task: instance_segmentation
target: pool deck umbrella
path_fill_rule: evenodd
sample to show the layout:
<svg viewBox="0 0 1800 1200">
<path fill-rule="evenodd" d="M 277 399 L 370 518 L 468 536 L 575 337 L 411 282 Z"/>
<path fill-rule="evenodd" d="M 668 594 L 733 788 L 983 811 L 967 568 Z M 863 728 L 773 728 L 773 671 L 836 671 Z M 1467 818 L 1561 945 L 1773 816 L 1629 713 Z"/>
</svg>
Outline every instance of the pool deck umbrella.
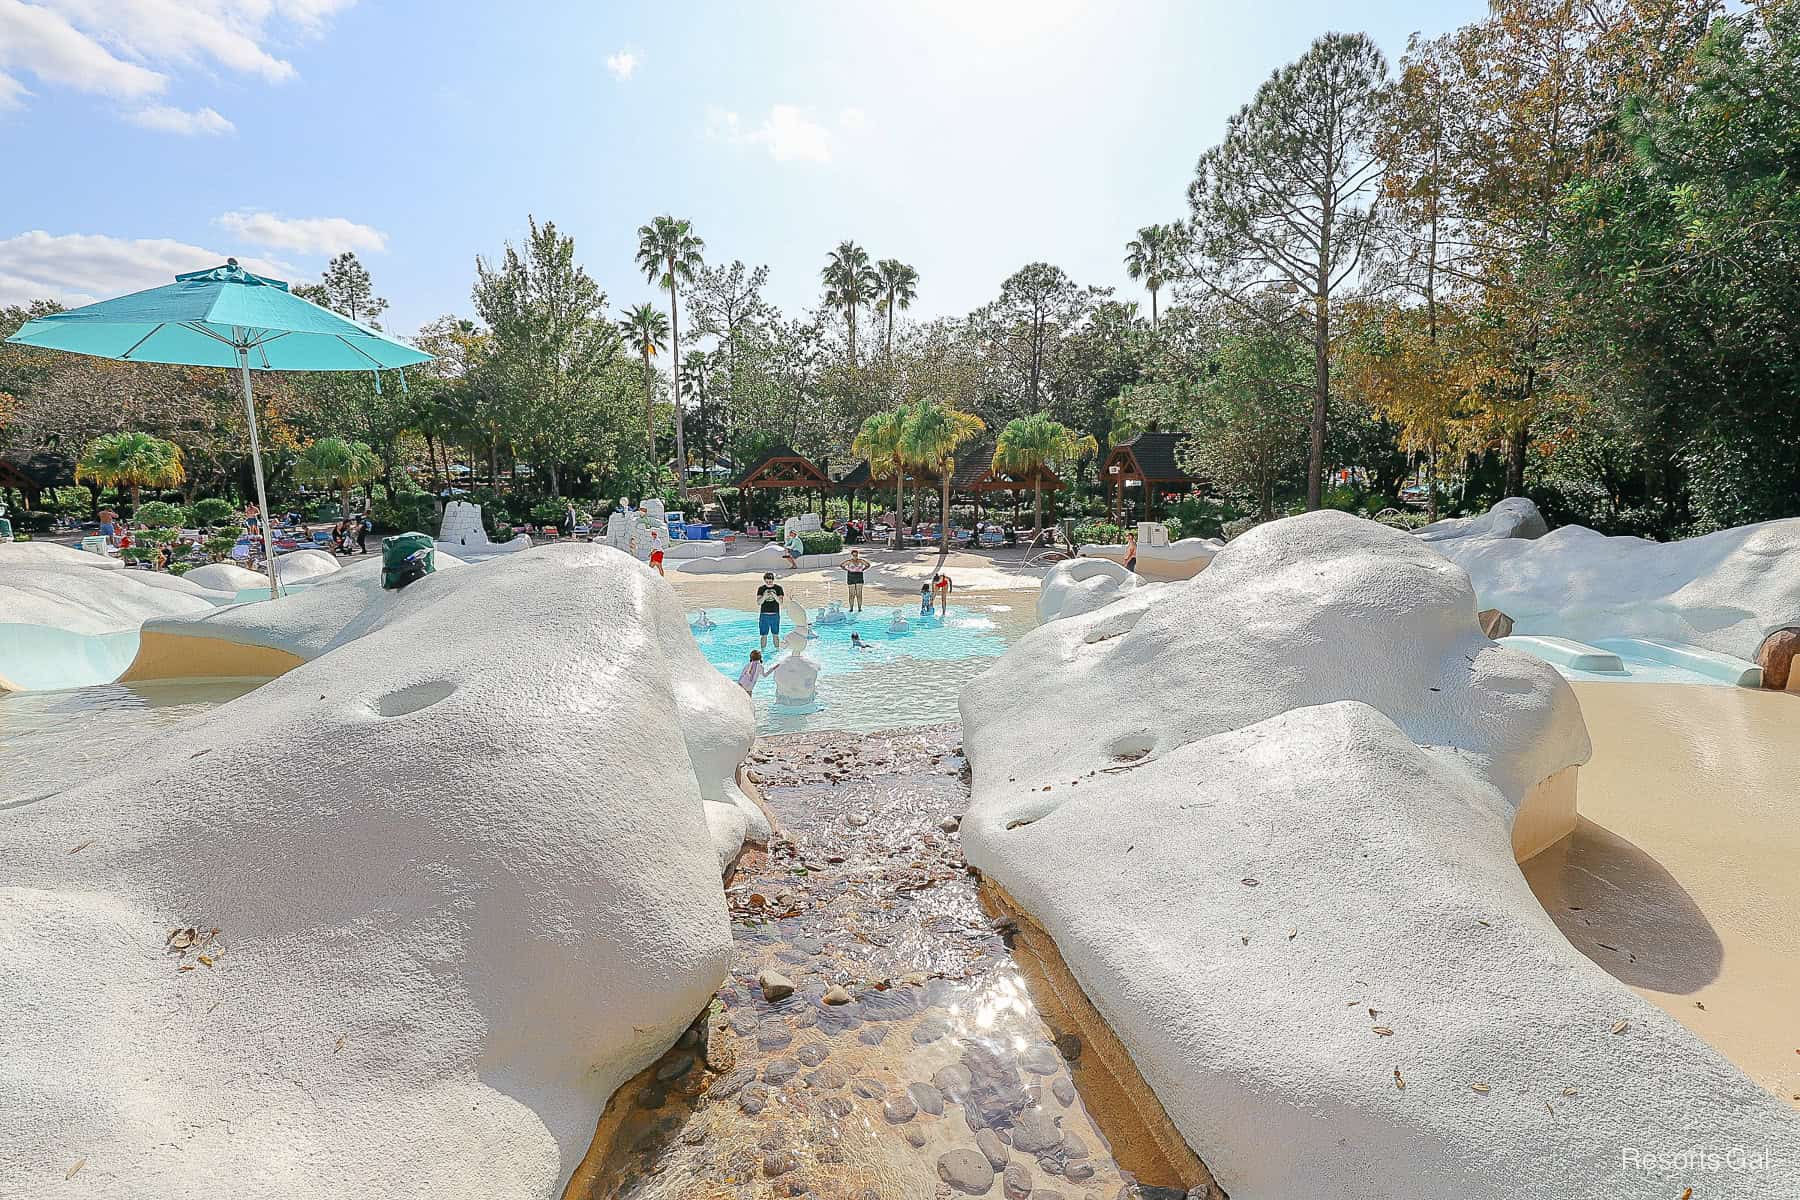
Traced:
<svg viewBox="0 0 1800 1200">
<path fill-rule="evenodd" d="M 251 384 L 251 371 L 369 371 L 380 391 L 380 371 L 431 361 L 432 356 L 292 294 L 286 282 L 250 274 L 232 258 L 225 265 L 177 276 L 174 283 L 34 319 L 20 328 L 8 342 L 125 361 L 236 368 L 241 376 L 271 595 L 278 595 L 273 540 Z"/>
<path fill-rule="evenodd" d="M 1129 480 L 1143 485 L 1143 514 L 1148 520 L 1151 492 L 1158 486 L 1184 490 L 1205 481 L 1188 473 L 1179 465 L 1178 450 L 1189 434 L 1176 432 L 1145 432 L 1115 444 L 1101 467 L 1101 478 L 1115 488 L 1117 499 L 1116 509 L 1122 517 L 1124 510 L 1124 487 Z"/>
</svg>

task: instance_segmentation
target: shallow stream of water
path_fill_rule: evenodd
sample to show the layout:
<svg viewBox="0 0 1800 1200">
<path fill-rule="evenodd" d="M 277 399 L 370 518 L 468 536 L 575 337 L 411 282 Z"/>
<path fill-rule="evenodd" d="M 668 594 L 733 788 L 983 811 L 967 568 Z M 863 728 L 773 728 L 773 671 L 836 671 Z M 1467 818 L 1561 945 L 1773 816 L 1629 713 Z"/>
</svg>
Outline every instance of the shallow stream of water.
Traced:
<svg viewBox="0 0 1800 1200">
<path fill-rule="evenodd" d="M 1090 1104 L 1083 1077 L 1095 1058 L 1078 1030 L 1048 1024 L 1011 949 L 1012 923 L 989 919 L 961 854 L 953 820 L 968 803 L 957 729 L 944 726 L 871 735 L 785 735 L 762 742 L 756 767 L 767 804 L 784 828 L 767 855 L 748 857 L 728 887 L 736 956 L 708 1018 L 612 1099 L 591 1155 L 566 1194 L 574 1200 L 813 1196 L 826 1200 L 909 1200 L 968 1195 L 1044 1200 L 1176 1200 L 1187 1195 L 1180 1166 L 1149 1153 L 1115 1156 L 1114 1146 L 1142 1148 L 1133 1114 Z M 771 1001 L 757 982 L 764 968 L 777 970 L 796 986 L 793 995 Z"/>
</svg>

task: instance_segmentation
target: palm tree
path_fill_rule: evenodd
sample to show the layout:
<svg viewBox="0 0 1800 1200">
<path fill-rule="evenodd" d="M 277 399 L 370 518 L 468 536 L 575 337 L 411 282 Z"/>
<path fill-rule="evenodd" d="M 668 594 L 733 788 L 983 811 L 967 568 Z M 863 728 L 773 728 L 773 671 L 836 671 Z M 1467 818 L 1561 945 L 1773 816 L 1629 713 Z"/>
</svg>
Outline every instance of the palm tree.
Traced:
<svg viewBox="0 0 1800 1200">
<path fill-rule="evenodd" d="M 914 268 L 895 259 L 889 258 L 876 263 L 875 272 L 879 298 L 878 305 L 886 315 L 886 357 L 888 368 L 892 369 L 893 344 L 896 310 L 907 310 L 917 294 L 918 273 Z"/>
<path fill-rule="evenodd" d="M 1097 454 L 1098 445 L 1094 436 L 1082 434 L 1053 419 L 1045 412 L 1011 420 L 998 435 L 992 467 L 995 471 L 1018 476 L 1030 475 L 1033 479 L 1034 495 L 1034 532 L 1042 530 L 1042 474 L 1054 462 L 1068 462 L 1086 454 Z"/>
<path fill-rule="evenodd" d="M 120 432 L 97 437 L 87 444 L 75 466 L 74 477 L 77 482 L 88 480 L 101 487 L 129 487 L 134 514 L 138 506 L 141 487 L 169 488 L 178 486 L 187 478 L 181 451 L 175 444 L 142 432 Z"/>
<path fill-rule="evenodd" d="M 673 363 L 680 364 L 678 302 L 678 286 L 692 283 L 702 264 L 703 240 L 694 234 L 689 220 L 662 215 L 638 229 L 639 242 L 636 260 L 648 280 L 670 292 L 670 336 Z M 680 372 L 672 372 L 675 379 L 675 451 L 678 492 L 683 501 L 687 495 L 687 474 Z"/>
<path fill-rule="evenodd" d="M 877 478 L 891 470 L 895 481 L 895 519 L 892 535 L 892 548 L 899 549 L 901 545 L 901 514 L 903 510 L 905 465 L 901 452 L 905 431 L 907 411 L 904 407 L 873 414 L 865 420 L 853 441 L 852 451 L 868 460 L 872 478 Z"/>
<path fill-rule="evenodd" d="M 851 240 L 844 240 L 828 256 L 828 261 L 820 276 L 826 288 L 824 299 L 827 306 L 841 310 L 846 320 L 848 335 L 848 365 L 853 372 L 856 367 L 856 318 L 858 310 L 874 301 L 880 286 L 879 279 L 866 251 Z"/>
<path fill-rule="evenodd" d="M 941 487 L 940 520 L 940 550 L 947 553 L 949 546 L 949 505 L 951 482 L 955 467 L 955 452 L 959 446 L 986 428 L 980 419 L 945 402 L 921 399 L 907 411 L 900 445 L 901 457 L 908 465 L 937 472 Z"/>
<path fill-rule="evenodd" d="M 371 448 L 363 442 L 327 437 L 316 440 L 301 451 L 294 464 L 294 476 L 303 483 L 339 488 L 342 515 L 350 515 L 349 492 L 355 484 L 367 482 L 381 476 L 381 463 Z"/>
<path fill-rule="evenodd" d="M 656 459 L 653 407 L 654 399 L 654 377 L 650 358 L 666 347 L 670 330 L 669 322 L 655 306 L 646 302 L 632 308 L 626 317 L 618 322 L 621 332 L 628 343 L 641 354 L 643 367 L 646 430 L 650 460 L 653 467 Z"/>
<path fill-rule="evenodd" d="M 1137 237 L 1127 244 L 1124 264 L 1130 279 L 1144 281 L 1151 298 L 1153 332 L 1158 328 L 1158 293 L 1175 271 L 1185 236 L 1185 228 L 1179 221 L 1168 225 L 1153 224 L 1140 229 Z"/>
</svg>

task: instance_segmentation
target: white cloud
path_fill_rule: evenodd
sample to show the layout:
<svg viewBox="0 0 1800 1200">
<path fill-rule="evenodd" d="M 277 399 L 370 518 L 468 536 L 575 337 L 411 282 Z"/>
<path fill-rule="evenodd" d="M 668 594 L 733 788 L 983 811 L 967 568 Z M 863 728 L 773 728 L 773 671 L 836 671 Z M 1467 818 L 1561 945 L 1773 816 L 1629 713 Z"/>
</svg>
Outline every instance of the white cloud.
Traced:
<svg viewBox="0 0 1800 1200">
<path fill-rule="evenodd" d="M 862 132 L 867 127 L 867 117 L 865 111 L 856 107 L 847 107 L 840 111 L 838 119 L 839 126 L 847 132 L 856 133 Z"/>
<path fill-rule="evenodd" d="M 219 265 L 230 255 L 168 239 L 126 239 L 103 235 L 52 235 L 40 230 L 0 240 L 0 307 L 49 298 L 72 306 L 172 282 L 176 274 Z M 291 278 L 294 268 L 278 261 L 239 256 L 241 264 L 250 271 L 278 278 Z"/>
<path fill-rule="evenodd" d="M 777 161 L 803 161 L 828 162 L 831 158 L 831 136 L 828 130 L 798 106 L 779 104 L 772 106 L 767 117 L 754 127 L 747 127 L 736 112 L 717 108 L 708 109 L 707 131 L 710 136 L 739 145 L 761 145 Z"/>
<path fill-rule="evenodd" d="M 605 58 L 605 66 L 612 75 L 621 81 L 630 80 L 640 60 L 634 52 L 627 50 L 621 50 Z"/>
<path fill-rule="evenodd" d="M 128 114 L 126 120 L 152 130 L 189 136 L 200 135 L 216 135 L 235 132 L 233 123 L 208 106 L 193 112 L 166 105 L 152 105 Z"/>
<path fill-rule="evenodd" d="M 341 217 L 289 218 L 266 212 L 238 211 L 221 215 L 214 222 L 240 240 L 255 245 L 306 254 L 325 256 L 348 250 L 383 251 L 388 235 L 378 230 Z"/>
<path fill-rule="evenodd" d="M 0 107 L 17 107 L 26 90 L 15 74 L 28 72 L 43 86 L 127 100 L 142 100 L 163 95 L 185 75 L 204 83 L 221 70 L 276 83 L 295 77 L 295 67 L 268 48 L 280 41 L 323 34 L 327 20 L 355 0 L 0 0 Z M 125 111 L 125 118 L 174 132 L 218 132 L 219 118 L 199 127 L 163 116 L 146 123 L 140 116 L 166 106 Z M 213 110 L 200 108 L 195 118 Z"/>
</svg>

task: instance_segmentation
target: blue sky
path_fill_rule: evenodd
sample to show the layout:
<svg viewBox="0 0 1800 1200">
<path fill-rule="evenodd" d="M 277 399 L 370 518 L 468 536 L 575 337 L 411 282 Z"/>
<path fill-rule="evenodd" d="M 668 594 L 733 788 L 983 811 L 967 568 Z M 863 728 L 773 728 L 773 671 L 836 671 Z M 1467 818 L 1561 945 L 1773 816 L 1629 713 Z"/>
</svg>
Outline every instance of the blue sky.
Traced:
<svg viewBox="0 0 1800 1200">
<path fill-rule="evenodd" d="M 1194 161 L 1263 78 L 1327 29 L 1364 29 L 1395 59 L 1410 32 L 1438 33 L 1481 15 L 1478 0 L 1388 0 L 1378 4 L 1076 3 L 1066 0 L 652 4 L 334 0 L 0 0 L 0 305 L 47 293 L 72 302 L 147 286 L 228 252 L 295 279 L 314 278 L 333 249 L 356 249 L 391 305 L 387 325 L 404 333 L 443 311 L 469 312 L 473 259 L 522 236 L 528 213 L 558 222 L 616 309 L 654 296 L 630 263 L 636 226 L 665 210 L 692 219 L 712 261 L 771 265 L 770 297 L 792 312 L 816 302 L 818 266 L 842 237 L 915 265 L 922 277 L 914 317 L 963 313 L 992 297 L 1012 270 L 1039 258 L 1136 297 L 1120 266 L 1123 244 L 1141 224 L 1180 217 Z"/>
</svg>

